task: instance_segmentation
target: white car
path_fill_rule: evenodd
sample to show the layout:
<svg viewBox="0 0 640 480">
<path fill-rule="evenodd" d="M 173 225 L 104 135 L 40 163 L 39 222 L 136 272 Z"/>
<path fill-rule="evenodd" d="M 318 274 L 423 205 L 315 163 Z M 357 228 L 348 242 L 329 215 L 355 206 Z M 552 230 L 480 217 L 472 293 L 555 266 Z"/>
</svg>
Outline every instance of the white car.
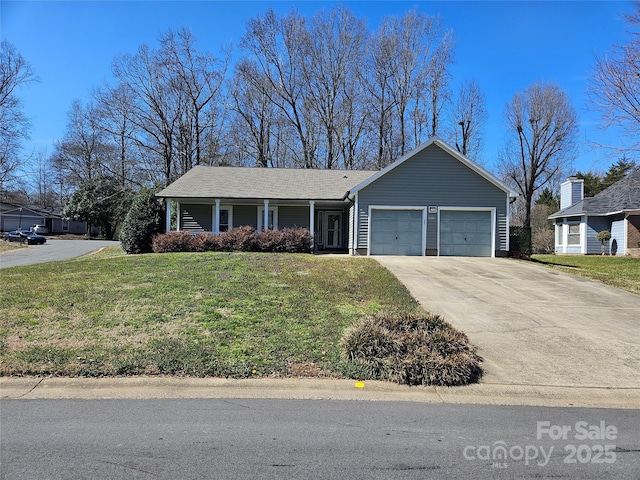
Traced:
<svg viewBox="0 0 640 480">
<path fill-rule="evenodd" d="M 45 234 L 49 233 L 49 229 L 46 226 L 42 225 L 33 225 L 30 229 L 33 233 L 40 234 Z"/>
</svg>

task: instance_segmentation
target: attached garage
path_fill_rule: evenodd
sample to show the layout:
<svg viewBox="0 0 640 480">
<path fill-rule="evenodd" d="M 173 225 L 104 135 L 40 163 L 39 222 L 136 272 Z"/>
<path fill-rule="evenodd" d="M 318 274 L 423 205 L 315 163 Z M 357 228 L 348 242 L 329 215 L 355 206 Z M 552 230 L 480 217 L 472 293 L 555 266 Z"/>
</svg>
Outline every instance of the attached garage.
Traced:
<svg viewBox="0 0 640 480">
<path fill-rule="evenodd" d="M 403 209 L 375 208 L 371 207 L 370 237 L 371 241 L 369 254 L 374 255 L 412 255 L 421 256 L 425 253 L 424 209 Z"/>
<path fill-rule="evenodd" d="M 439 256 L 458 256 L 491 257 L 494 251 L 493 242 L 494 235 L 493 220 L 493 210 L 453 210 L 441 209 L 439 221 Z"/>
</svg>

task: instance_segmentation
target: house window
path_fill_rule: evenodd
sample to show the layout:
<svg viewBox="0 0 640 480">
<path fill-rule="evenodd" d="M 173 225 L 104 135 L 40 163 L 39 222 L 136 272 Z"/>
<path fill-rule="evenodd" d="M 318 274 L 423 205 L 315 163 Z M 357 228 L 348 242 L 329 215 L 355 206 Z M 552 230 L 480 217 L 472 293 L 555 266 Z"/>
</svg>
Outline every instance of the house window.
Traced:
<svg viewBox="0 0 640 480">
<path fill-rule="evenodd" d="M 579 245 L 581 244 L 580 239 L 580 224 L 569 224 L 568 227 L 569 228 L 568 233 L 568 245 Z"/>
<path fill-rule="evenodd" d="M 564 229 L 562 224 L 558 224 L 560 225 L 556 225 L 556 234 L 557 238 L 556 243 L 557 245 L 562 246 L 563 244 L 563 236 L 564 238 L 563 231 Z"/>
<path fill-rule="evenodd" d="M 65 232 L 69 231 L 69 221 L 63 221 L 62 224 L 62 231 Z"/>
<path fill-rule="evenodd" d="M 225 232 L 229 230 L 230 228 L 230 213 L 228 209 L 222 209 L 221 207 L 220 211 L 219 226 L 219 231 L 221 232 Z"/>
</svg>

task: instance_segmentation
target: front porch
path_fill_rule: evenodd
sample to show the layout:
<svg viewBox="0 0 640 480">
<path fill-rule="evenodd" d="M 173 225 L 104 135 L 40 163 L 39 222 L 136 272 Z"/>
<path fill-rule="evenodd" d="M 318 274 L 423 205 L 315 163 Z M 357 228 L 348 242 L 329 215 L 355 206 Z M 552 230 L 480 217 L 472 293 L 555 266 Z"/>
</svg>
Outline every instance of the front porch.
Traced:
<svg viewBox="0 0 640 480">
<path fill-rule="evenodd" d="M 173 219 L 176 231 L 206 232 L 215 234 L 243 226 L 249 226 L 259 231 L 266 229 L 305 228 L 311 232 L 314 242 L 314 251 L 323 252 L 348 252 L 349 237 L 348 221 L 350 204 L 346 202 L 326 201 L 277 201 L 266 199 L 261 202 L 217 199 L 209 202 L 205 200 L 201 201 L 173 199 L 167 199 L 166 220 L 166 231 L 170 232 Z"/>
</svg>

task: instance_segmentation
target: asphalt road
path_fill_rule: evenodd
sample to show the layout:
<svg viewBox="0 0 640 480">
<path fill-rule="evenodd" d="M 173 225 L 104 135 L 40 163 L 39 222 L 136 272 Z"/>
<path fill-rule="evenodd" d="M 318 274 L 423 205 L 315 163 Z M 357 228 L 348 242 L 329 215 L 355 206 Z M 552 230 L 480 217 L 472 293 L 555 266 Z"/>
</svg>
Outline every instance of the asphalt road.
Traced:
<svg viewBox="0 0 640 480">
<path fill-rule="evenodd" d="M 640 471 L 640 417 L 637 410 L 594 409 L 422 404 L 399 402 L 332 401 L 256 399 L 175 399 L 163 400 L 0 400 L 1 437 L 0 478 L 7 479 L 296 479 L 451 479 L 536 478 L 637 479 Z"/>
<path fill-rule="evenodd" d="M 66 260 L 88 254 L 107 246 L 112 246 L 119 245 L 118 241 L 95 240 L 61 240 L 53 238 L 48 238 L 46 243 L 42 245 L 33 245 L 26 248 L 22 248 L 0 254 L 0 268 L 5 268 L 57 261 Z"/>
</svg>

